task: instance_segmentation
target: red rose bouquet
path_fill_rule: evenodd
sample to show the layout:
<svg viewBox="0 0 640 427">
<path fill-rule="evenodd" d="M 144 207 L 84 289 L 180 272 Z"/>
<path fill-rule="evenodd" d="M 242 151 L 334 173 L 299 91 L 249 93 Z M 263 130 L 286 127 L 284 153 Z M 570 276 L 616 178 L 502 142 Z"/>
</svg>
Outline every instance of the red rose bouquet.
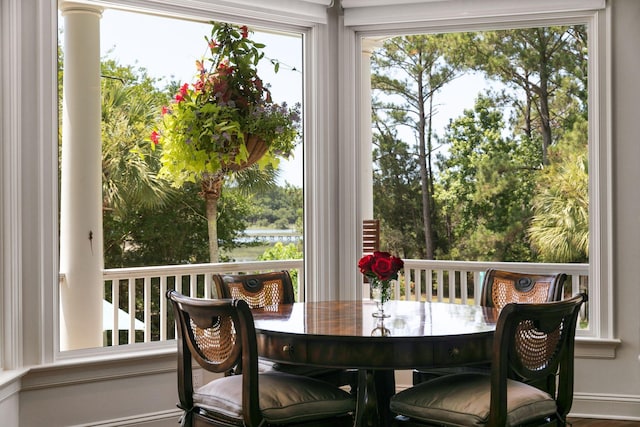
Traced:
<svg viewBox="0 0 640 427">
<path fill-rule="evenodd" d="M 399 271 L 403 268 L 404 264 L 403 260 L 386 252 L 377 251 L 372 254 L 363 256 L 359 261 L 358 266 L 360 270 L 369 280 L 372 291 L 379 294 L 379 308 L 378 317 L 384 317 L 382 307 L 390 298 L 390 280 L 397 280 Z"/>
</svg>

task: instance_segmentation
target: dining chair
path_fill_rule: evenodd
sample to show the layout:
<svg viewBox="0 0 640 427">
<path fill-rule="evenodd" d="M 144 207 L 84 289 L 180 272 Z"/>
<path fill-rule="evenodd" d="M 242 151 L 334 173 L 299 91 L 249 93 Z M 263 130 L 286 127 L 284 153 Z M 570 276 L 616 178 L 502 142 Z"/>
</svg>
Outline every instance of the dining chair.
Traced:
<svg viewBox="0 0 640 427">
<path fill-rule="evenodd" d="M 212 278 L 218 298 L 225 298 L 242 299 L 246 301 L 251 309 L 275 307 L 281 304 L 290 304 L 295 302 L 295 297 L 292 279 L 290 273 L 286 269 L 281 271 L 276 271 L 253 274 L 214 274 Z"/>
<path fill-rule="evenodd" d="M 493 307 L 500 309 L 509 303 L 536 303 L 560 301 L 563 295 L 563 288 L 567 275 L 563 273 L 540 273 L 534 274 L 494 269 L 488 269 L 484 275 L 480 300 L 480 306 Z M 417 384 L 442 375 L 466 371 L 489 370 L 490 366 L 486 364 L 467 367 L 417 369 L 413 370 L 413 385 Z"/>
<path fill-rule="evenodd" d="M 202 299 L 186 297 L 171 289 L 166 295 L 173 307 L 177 329 L 178 363 L 178 386 L 179 406 L 184 412 L 180 422 L 184 427 L 207 426 L 245 426 L 249 427 L 283 425 L 341 426 L 352 425 L 355 400 L 353 396 L 341 389 L 325 382 L 308 377 L 273 371 L 258 374 L 258 363 L 256 333 L 251 311 L 245 300 L 219 299 Z M 192 378 L 192 360 L 207 371 L 223 375 L 195 389 Z"/>
<path fill-rule="evenodd" d="M 544 425 L 551 423 L 564 426 L 572 404 L 573 396 L 575 331 L 581 305 L 588 299 L 585 293 L 564 301 L 540 303 L 509 303 L 502 308 L 497 322 L 493 350 L 493 357 L 490 373 L 461 373 L 439 377 L 413 386 L 398 393 L 391 398 L 390 409 L 396 416 L 397 426 L 420 426 L 430 425 L 449 426 L 489 426 L 494 427 Z"/>
<path fill-rule="evenodd" d="M 213 274 L 213 280 L 217 294 L 220 298 L 243 299 L 251 309 L 277 310 L 278 304 L 290 304 L 295 302 L 294 290 L 290 273 L 286 270 L 253 274 L 239 274 L 235 275 L 229 274 Z M 315 367 L 275 362 L 259 357 L 259 368 L 261 372 L 272 370 L 307 376 L 325 381 L 340 386 L 348 386 L 355 392 L 357 384 L 357 371 L 339 369 Z"/>
<path fill-rule="evenodd" d="M 482 306 L 501 308 L 506 304 L 515 302 L 524 303 L 538 303 L 556 301 L 561 301 L 563 294 L 563 288 L 567 275 L 563 273 L 533 274 L 493 269 L 488 269 L 485 274 L 483 282 L 480 303 Z"/>
</svg>

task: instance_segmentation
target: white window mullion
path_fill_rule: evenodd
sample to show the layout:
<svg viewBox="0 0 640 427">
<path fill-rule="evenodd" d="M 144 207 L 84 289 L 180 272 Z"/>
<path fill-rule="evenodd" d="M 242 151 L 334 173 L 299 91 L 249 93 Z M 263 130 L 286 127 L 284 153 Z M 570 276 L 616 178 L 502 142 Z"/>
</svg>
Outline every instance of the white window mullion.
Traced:
<svg viewBox="0 0 640 427">
<path fill-rule="evenodd" d="M 21 102 L 19 80 L 21 64 L 20 12 L 17 1 L 1 3 L 0 18 L 0 36 L 2 57 L 0 64 L 0 97 L 2 104 L 0 111 L 4 111 L 0 128 L 0 135 L 3 142 L 0 146 L 0 194 L 2 206 L 0 213 L 0 242 L 2 246 L 0 262 L 0 300 L 2 311 L 0 318 L 0 349 L 0 370 L 16 368 L 21 365 L 22 336 L 19 332 L 21 328 L 21 319 L 19 308 L 21 304 L 21 231 L 20 162 L 20 120 Z"/>
</svg>

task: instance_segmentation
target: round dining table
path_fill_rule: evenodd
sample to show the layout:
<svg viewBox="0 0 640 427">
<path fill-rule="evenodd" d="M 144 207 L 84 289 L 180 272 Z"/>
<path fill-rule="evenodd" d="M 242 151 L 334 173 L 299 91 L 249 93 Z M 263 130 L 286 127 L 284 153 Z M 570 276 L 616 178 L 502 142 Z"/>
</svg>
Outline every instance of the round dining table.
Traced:
<svg viewBox="0 0 640 427">
<path fill-rule="evenodd" d="M 394 371 L 404 369 L 462 366 L 487 363 L 491 361 L 494 334 L 498 313 L 497 309 L 471 305 L 441 302 L 389 301 L 385 306 L 386 319 L 372 316 L 377 311 L 375 301 L 364 300 L 360 301 L 331 301 L 285 304 L 253 310 L 259 355 L 277 362 L 331 368 L 358 369 L 358 376 L 355 426 L 386 426 L 391 424 L 392 416 L 389 410 L 389 399 L 396 392 Z"/>
</svg>

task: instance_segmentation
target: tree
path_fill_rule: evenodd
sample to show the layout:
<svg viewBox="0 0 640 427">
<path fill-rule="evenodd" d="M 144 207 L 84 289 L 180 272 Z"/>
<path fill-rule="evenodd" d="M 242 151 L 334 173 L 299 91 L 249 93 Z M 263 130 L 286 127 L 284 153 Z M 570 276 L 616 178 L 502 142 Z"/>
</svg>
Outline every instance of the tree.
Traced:
<svg viewBox="0 0 640 427">
<path fill-rule="evenodd" d="M 529 216 L 529 202 L 533 193 L 535 172 L 540 168 L 540 159 L 532 156 L 526 140 L 520 142 L 501 134 L 504 124 L 501 111 L 492 97 L 485 95 L 477 98 L 474 110 L 465 110 L 462 116 L 454 121 L 447 127 L 445 138 L 450 144 L 448 157 L 441 157 L 440 168 L 442 172 L 437 192 L 442 209 L 444 231 L 448 238 L 443 244 L 442 258 L 507 261 L 525 261 L 531 258 L 525 231 Z"/>
<path fill-rule="evenodd" d="M 130 210 L 121 216 L 106 216 L 104 225 L 105 231 L 105 242 L 109 243 L 105 248 L 105 264 L 107 268 L 195 263 L 209 262 L 207 221 L 204 215 L 204 200 L 201 196 L 199 186 L 193 183 L 188 183 L 162 206 L 155 208 L 142 207 L 135 210 Z M 218 237 L 222 248 L 221 259 L 227 259 L 229 251 L 238 246 L 237 237 L 247 226 L 246 217 L 253 208 L 247 196 L 230 187 L 220 199 L 221 214 L 218 218 L 219 233 Z"/>
<path fill-rule="evenodd" d="M 255 208 L 246 219 L 255 227 L 272 227 L 282 229 L 296 229 L 302 233 L 303 195 L 302 189 L 286 183 L 285 187 L 274 186 L 259 192 L 255 193 L 252 199 Z"/>
<path fill-rule="evenodd" d="M 416 135 L 424 218 L 429 210 L 429 222 L 414 231 L 425 233 L 426 258 L 430 258 L 429 247 L 440 258 L 512 261 L 530 261 L 542 256 L 542 245 L 534 246 L 529 229 L 535 192 L 545 193 L 538 176 L 557 160 L 551 158 L 552 147 L 587 120 L 587 59 L 585 26 L 533 28 L 486 32 L 449 34 L 440 38 L 429 36 L 397 37 L 389 40 L 373 57 L 372 87 L 380 99 L 374 98 L 374 133 L 378 130 L 379 141 L 399 140 L 395 130 L 404 126 L 413 130 Z M 448 70 L 438 78 L 447 85 L 453 77 L 467 71 L 480 71 L 489 79 L 501 82 L 506 87 L 499 92 L 488 92 L 479 97 L 473 110 L 452 121 L 443 138 L 430 131 L 430 120 L 437 111 L 434 107 L 434 96 L 439 89 L 438 81 L 415 77 L 419 60 L 428 58 L 424 51 L 441 53 L 431 65 L 437 70 Z M 425 37 L 426 47 L 412 46 L 408 41 Z M 438 150 L 438 162 L 431 166 L 434 150 Z M 576 195 L 575 204 L 588 195 Z M 423 145 L 419 133 L 422 128 L 425 137 Z M 417 82 L 424 84 L 425 88 L 421 93 Z M 421 110 L 418 103 L 421 99 L 426 107 Z M 428 183 L 425 189 L 425 171 Z M 564 233 L 575 232 L 565 228 Z"/>
<path fill-rule="evenodd" d="M 528 232 L 534 247 L 544 262 L 588 262 L 589 246 L 588 154 L 587 145 L 587 122 L 583 121 L 575 124 L 573 131 L 567 134 L 550 152 L 551 163 L 538 178 L 537 186 L 538 190 L 533 202 L 533 217 Z"/>
<path fill-rule="evenodd" d="M 518 118 L 524 133 L 529 139 L 541 138 L 542 163 L 548 165 L 548 149 L 560 135 L 554 137 L 553 130 L 560 126 L 565 105 L 553 107 L 554 100 L 564 94 L 572 94 L 573 101 L 580 101 L 578 108 L 584 111 L 586 104 L 586 30 L 584 26 L 571 26 L 569 27 L 544 27 L 474 33 L 471 44 L 465 48 L 467 63 L 473 68 L 485 72 L 489 77 L 498 79 L 510 87 L 524 94 L 523 98 L 513 98 L 513 105 L 519 113 Z"/>
<path fill-rule="evenodd" d="M 146 158 L 141 153 L 148 143 L 144 139 L 151 131 L 155 125 L 155 112 L 167 101 L 167 96 L 155 87 L 156 80 L 148 76 L 145 69 L 135 69 L 131 66 L 120 66 L 113 60 L 105 60 L 101 62 L 102 80 L 101 94 L 102 132 L 102 174 L 104 209 L 114 215 L 121 215 L 127 210 L 134 210 L 142 206 L 153 208 L 162 205 L 171 194 L 172 190 L 166 181 L 159 178 L 157 174 L 159 167 L 158 156 L 152 154 Z"/>
<path fill-rule="evenodd" d="M 435 215 L 433 206 L 432 133 L 431 118 L 435 113 L 433 99 L 434 94 L 447 83 L 455 78 L 457 71 L 454 64 L 447 63 L 444 58 L 447 48 L 448 35 L 416 35 L 391 38 L 384 42 L 383 47 L 372 54 L 372 88 L 387 97 L 399 100 L 386 102 L 384 106 L 395 123 L 409 127 L 413 132 L 418 142 L 417 153 L 420 176 L 422 203 L 422 218 L 424 231 L 425 259 L 434 259 L 434 241 L 433 220 Z"/>
<path fill-rule="evenodd" d="M 379 120 L 374 119 L 373 148 L 374 163 L 373 180 L 373 193 L 374 217 L 381 219 L 381 246 L 386 250 L 401 255 L 405 258 L 420 258 L 424 256 L 424 241 L 420 199 L 414 196 L 420 192 L 418 162 L 408 144 L 398 139 L 396 129 Z"/>
</svg>

